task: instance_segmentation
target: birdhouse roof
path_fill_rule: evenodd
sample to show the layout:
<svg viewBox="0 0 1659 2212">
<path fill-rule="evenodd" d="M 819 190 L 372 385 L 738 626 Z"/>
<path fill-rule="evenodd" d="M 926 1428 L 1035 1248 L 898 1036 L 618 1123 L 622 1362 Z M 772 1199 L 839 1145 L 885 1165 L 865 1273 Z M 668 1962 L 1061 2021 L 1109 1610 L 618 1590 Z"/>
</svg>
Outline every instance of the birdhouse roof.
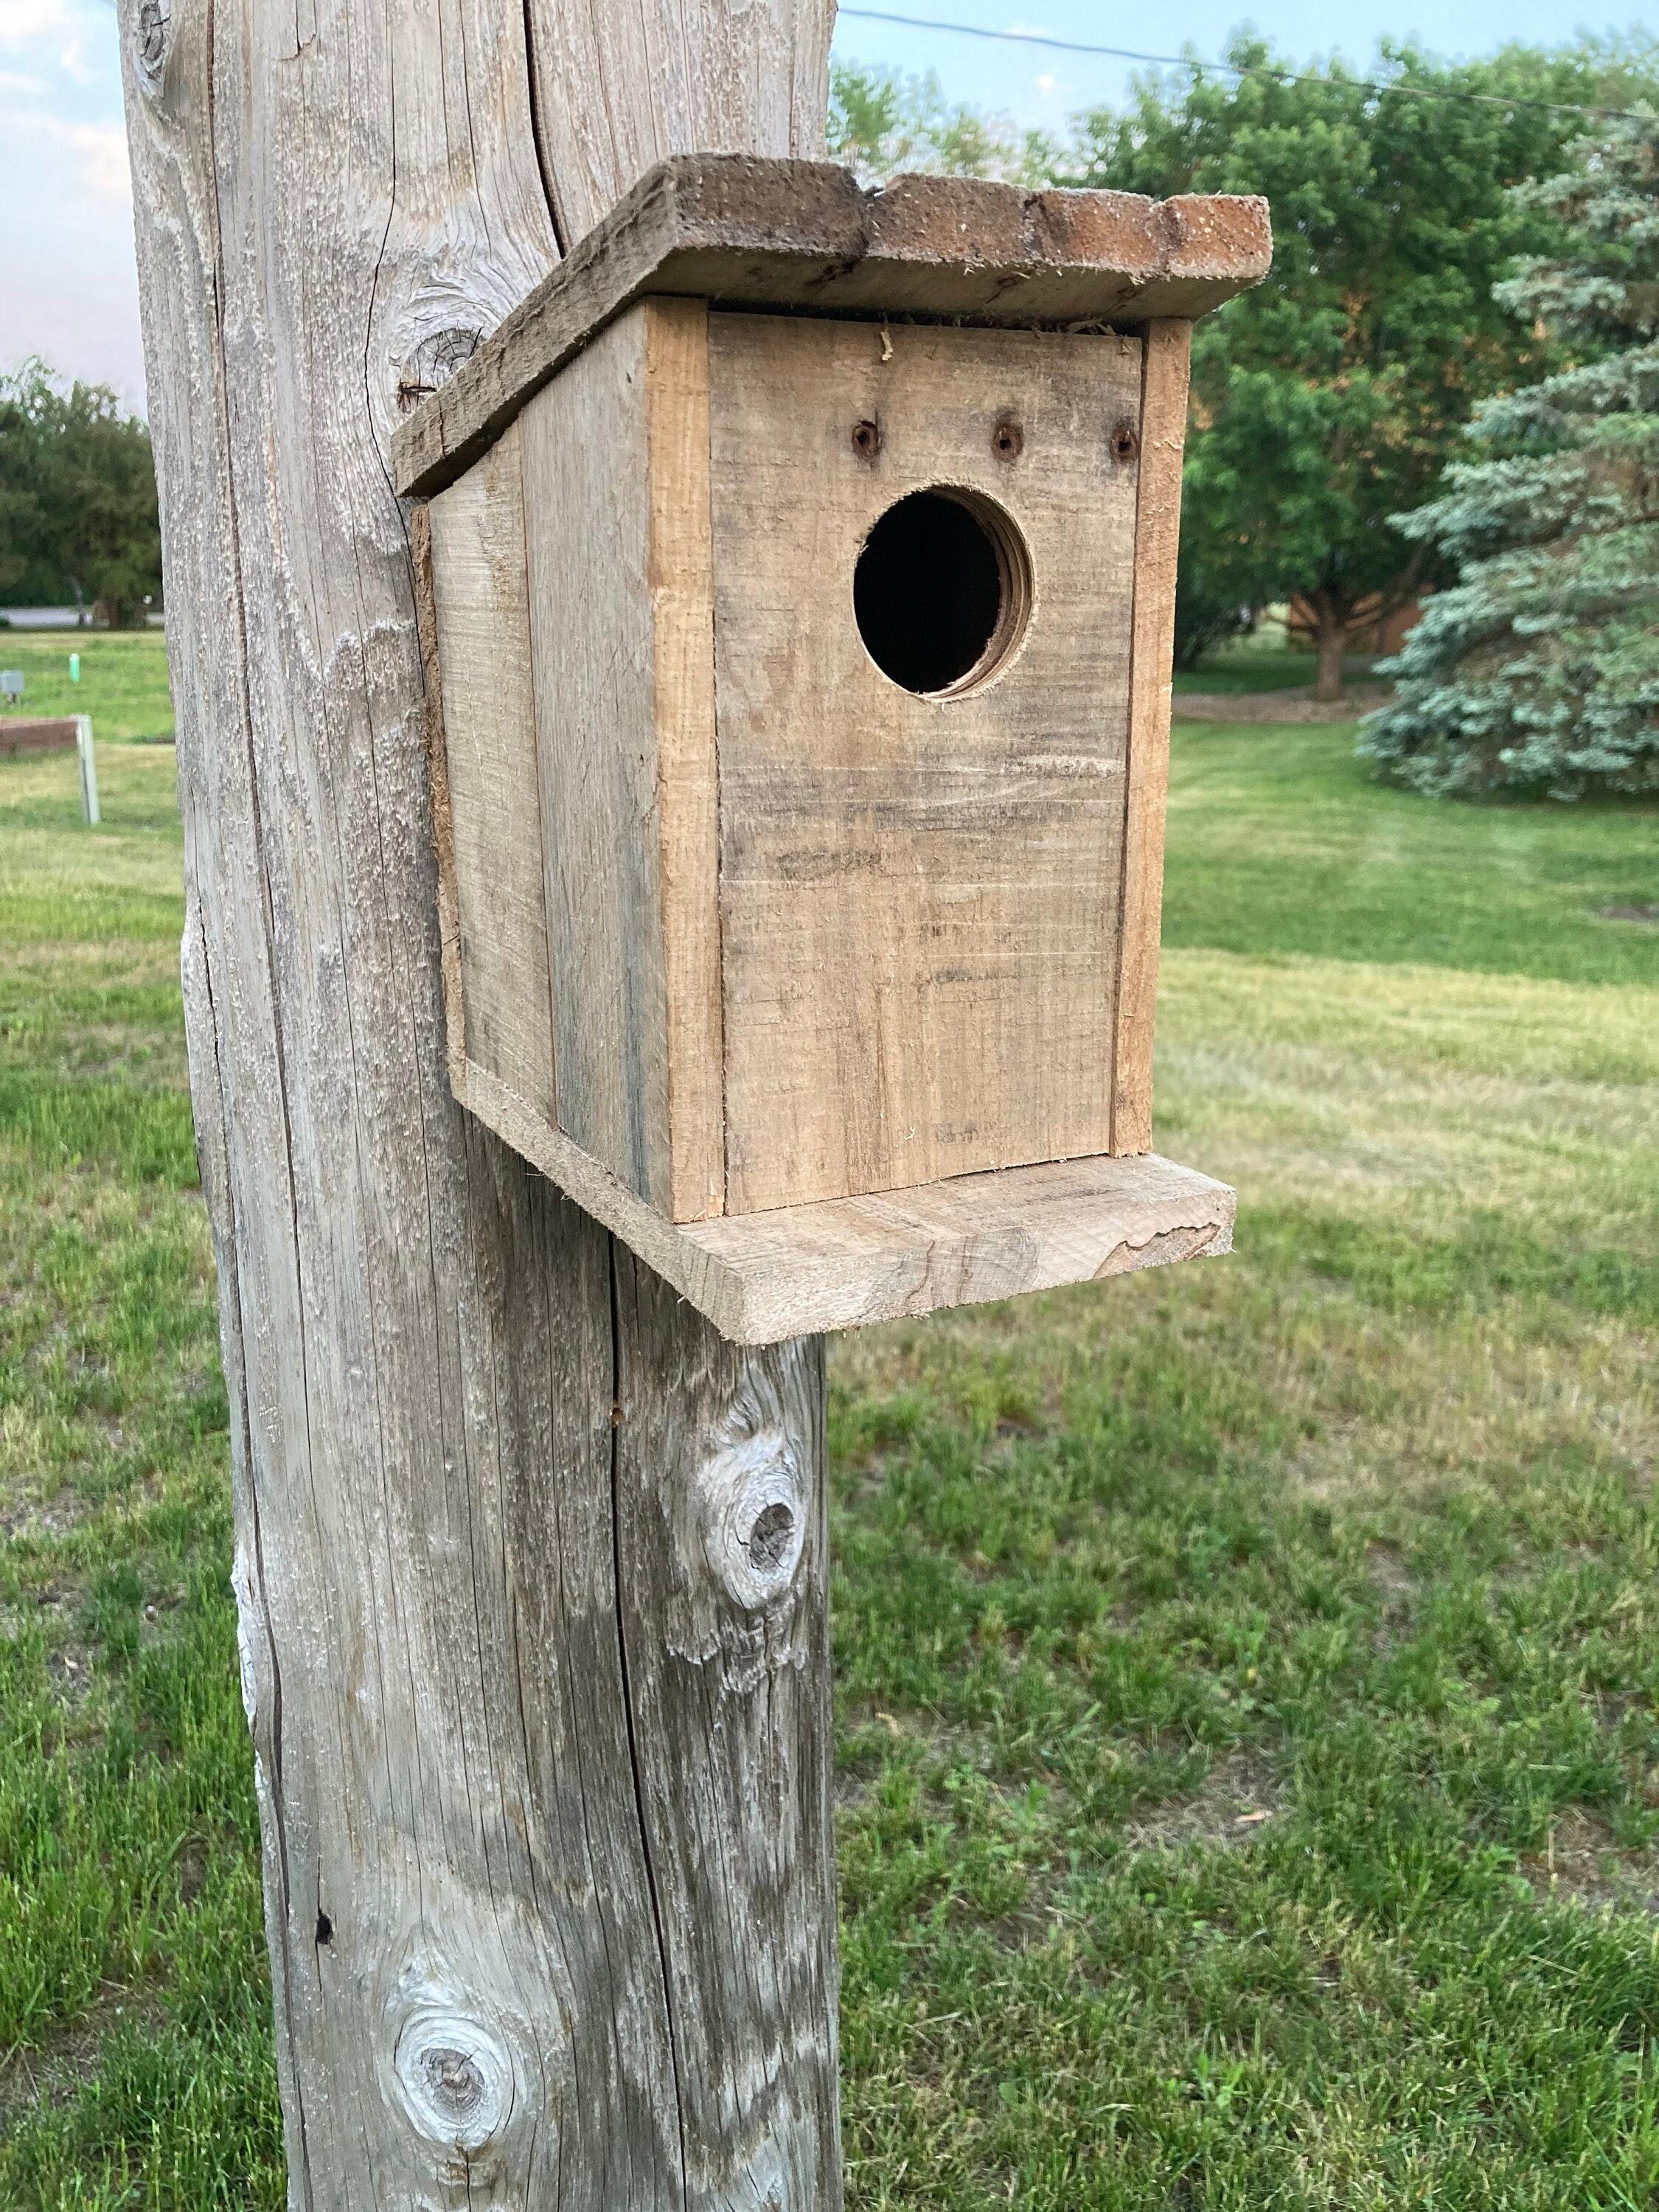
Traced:
<svg viewBox="0 0 1659 2212">
<path fill-rule="evenodd" d="M 462 474 L 569 358 L 628 305 L 647 294 L 696 296 L 723 306 L 816 314 L 1024 327 L 1129 329 L 1159 318 L 1197 318 L 1267 276 L 1272 254 L 1267 204 L 1261 197 L 1187 196 L 1160 201 L 1111 191 L 1032 191 L 975 179 L 911 175 L 869 190 L 836 165 L 734 155 L 678 155 L 653 167 L 453 375 L 398 428 L 392 442 L 393 476 L 402 495 L 430 495 Z"/>
</svg>

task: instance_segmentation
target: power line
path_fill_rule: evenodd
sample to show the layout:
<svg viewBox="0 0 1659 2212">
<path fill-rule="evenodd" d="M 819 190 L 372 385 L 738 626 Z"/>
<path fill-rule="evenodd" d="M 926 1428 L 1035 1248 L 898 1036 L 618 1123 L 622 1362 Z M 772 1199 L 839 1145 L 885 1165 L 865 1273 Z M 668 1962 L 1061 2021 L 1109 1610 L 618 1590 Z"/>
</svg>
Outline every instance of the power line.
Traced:
<svg viewBox="0 0 1659 2212">
<path fill-rule="evenodd" d="M 1195 73 L 1222 71 L 1238 76 L 1264 76 L 1283 82 L 1333 84 L 1370 94 L 1468 101 L 1510 108 L 1522 107 L 1599 118 L 1654 122 L 1651 113 L 1553 102 L 1522 96 L 1334 78 L 1258 64 L 1203 62 L 1191 56 L 1159 55 L 1061 39 L 1045 33 L 992 29 L 982 26 L 917 17 L 857 6 L 841 5 L 837 15 L 998 41 L 1012 42 L 1063 52 L 1190 70 Z"/>
</svg>

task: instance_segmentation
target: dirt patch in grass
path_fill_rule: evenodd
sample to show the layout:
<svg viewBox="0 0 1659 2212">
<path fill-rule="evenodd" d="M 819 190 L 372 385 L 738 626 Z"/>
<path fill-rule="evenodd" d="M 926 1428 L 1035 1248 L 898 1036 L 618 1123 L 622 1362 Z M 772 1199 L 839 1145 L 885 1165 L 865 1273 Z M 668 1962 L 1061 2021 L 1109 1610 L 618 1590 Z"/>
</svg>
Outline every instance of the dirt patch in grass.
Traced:
<svg viewBox="0 0 1659 2212">
<path fill-rule="evenodd" d="M 1594 1908 L 1616 1907 L 1659 1915 L 1659 1845 L 1635 1851 L 1618 1846 L 1607 1823 L 1586 1809 L 1572 1808 L 1555 1824 L 1545 1850 L 1522 1861 L 1522 1871 L 1540 1898 L 1572 1899 Z"/>
<path fill-rule="evenodd" d="M 106 2037 L 122 2028 L 151 2029 L 161 2020 L 163 2008 L 157 1997 L 141 1990 L 110 1989 L 99 1995 L 88 2009 L 72 2021 L 49 2030 L 35 2045 L 15 2050 L 0 2059 L 0 2137 L 3 2137 L 23 2111 L 63 2101 L 98 2072 L 101 2051 Z"/>
<path fill-rule="evenodd" d="M 1126 1824 L 1123 1840 L 1134 1850 L 1167 1850 L 1194 1845 L 1235 1844 L 1253 1840 L 1285 1807 L 1285 1791 L 1274 1768 L 1258 1752 L 1240 1748 L 1218 1761 L 1197 1792 L 1160 1807 Z"/>
<path fill-rule="evenodd" d="M 1392 694 L 1382 685 L 1360 685 L 1349 687 L 1339 701 L 1317 701 L 1307 689 L 1227 694 L 1177 693 L 1173 702 L 1175 719 L 1224 723 L 1267 723 L 1304 725 L 1335 724 L 1352 721 L 1386 702 Z"/>
</svg>

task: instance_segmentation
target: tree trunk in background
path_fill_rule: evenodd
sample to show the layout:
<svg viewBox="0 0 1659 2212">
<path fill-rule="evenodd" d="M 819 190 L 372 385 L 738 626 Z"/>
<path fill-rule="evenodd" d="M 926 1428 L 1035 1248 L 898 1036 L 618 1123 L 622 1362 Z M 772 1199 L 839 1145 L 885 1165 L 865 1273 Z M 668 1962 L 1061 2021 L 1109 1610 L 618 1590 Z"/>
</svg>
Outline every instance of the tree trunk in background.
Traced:
<svg viewBox="0 0 1659 2212">
<path fill-rule="evenodd" d="M 1332 593 L 1322 591 L 1310 595 L 1309 602 L 1316 617 L 1316 666 L 1315 697 L 1322 701 L 1335 701 L 1342 696 L 1346 644 L 1346 606 Z"/>
<path fill-rule="evenodd" d="M 820 1346 L 736 1351 L 454 1105 L 445 1082 L 437 927 L 408 522 L 389 488 L 385 453 L 399 408 L 447 373 L 652 160 L 694 147 L 821 153 L 830 0 L 690 0 L 629 9 L 574 0 L 121 0 L 151 411 L 161 477 L 187 878 L 184 971 L 193 1103 L 220 1277 L 222 1346 L 232 1413 L 243 1679 L 257 1753 L 277 2049 L 295 2208 L 833 2208 L 839 2201 Z"/>
</svg>

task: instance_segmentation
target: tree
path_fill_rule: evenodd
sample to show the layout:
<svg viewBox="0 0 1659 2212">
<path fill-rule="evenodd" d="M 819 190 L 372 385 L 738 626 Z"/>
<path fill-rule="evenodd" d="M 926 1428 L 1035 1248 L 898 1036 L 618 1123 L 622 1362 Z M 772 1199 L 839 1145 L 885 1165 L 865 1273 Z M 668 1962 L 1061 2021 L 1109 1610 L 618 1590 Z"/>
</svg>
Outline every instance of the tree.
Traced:
<svg viewBox="0 0 1659 2212">
<path fill-rule="evenodd" d="M 161 545 L 154 464 L 148 429 L 141 418 L 125 412 L 112 390 L 76 381 L 66 386 L 36 359 L 0 377 L 0 596 L 10 600 L 100 600 L 118 621 L 161 591 Z"/>
<path fill-rule="evenodd" d="M 1334 63 L 1301 82 L 1255 73 L 1226 83 L 1182 72 L 1141 81 L 1127 111 L 1085 118 L 1073 180 L 1163 195 L 1192 191 L 1265 192 L 1273 205 L 1276 257 L 1270 280 L 1199 327 L 1194 356 L 1193 420 L 1183 514 L 1183 588 L 1189 605 L 1260 604 L 1301 592 L 1316 614 L 1319 696 L 1340 696 L 1346 630 L 1358 607 L 1374 599 L 1386 615 L 1451 574 L 1436 544 L 1402 534 L 1391 518 L 1428 495 L 1480 401 L 1554 364 L 1559 349 L 1549 331 L 1520 324 L 1492 299 L 1492 287 L 1517 253 L 1549 251 L 1559 236 L 1557 209 L 1509 189 L 1526 177 L 1554 170 L 1579 121 L 1547 104 L 1625 99 L 1632 82 L 1654 81 L 1653 52 L 1588 45 L 1551 56 L 1514 46 L 1486 61 L 1450 68 L 1407 46 L 1385 46 L 1375 79 L 1432 90 L 1434 99 L 1380 92 Z M 1229 52 L 1237 68 L 1261 73 L 1275 67 L 1266 43 L 1241 37 Z"/>
<path fill-rule="evenodd" d="M 906 170 L 988 178 L 1023 184 L 1041 183 L 1059 158 L 1055 146 L 1038 131 L 1020 132 L 1006 119 L 947 100 L 935 72 L 912 76 L 852 61 L 836 62 L 831 67 L 828 149 L 831 157 L 854 169 L 864 182 L 872 183 Z"/>
<path fill-rule="evenodd" d="M 1575 366 L 1480 408 L 1470 431 L 1484 458 L 1450 467 L 1443 496 L 1395 522 L 1404 536 L 1460 568 L 1457 587 L 1438 596 L 1393 664 L 1399 696 L 1367 724 L 1361 747 L 1387 777 L 1436 795 L 1494 791 L 1570 799 L 1590 793 L 1659 793 L 1659 119 L 1621 124 L 1578 144 L 1574 171 L 1519 189 L 1516 198 L 1559 218 L 1570 234 L 1568 252 L 1529 260 L 1498 291 L 1503 304 L 1527 325 L 1545 326 L 1579 356 Z"/>
</svg>

